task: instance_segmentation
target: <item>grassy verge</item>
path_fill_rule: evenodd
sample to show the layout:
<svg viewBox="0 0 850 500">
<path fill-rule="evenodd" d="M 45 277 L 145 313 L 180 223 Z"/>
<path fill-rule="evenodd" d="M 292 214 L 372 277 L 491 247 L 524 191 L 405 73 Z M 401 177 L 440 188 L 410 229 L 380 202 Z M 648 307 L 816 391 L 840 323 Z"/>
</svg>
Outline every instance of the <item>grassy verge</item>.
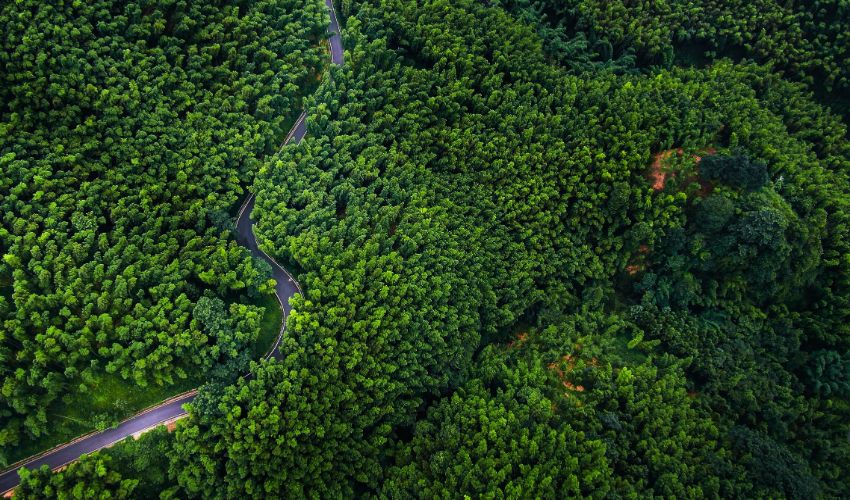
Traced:
<svg viewBox="0 0 850 500">
<path fill-rule="evenodd" d="M 95 378 L 90 389 L 85 393 L 76 392 L 65 401 L 61 401 L 48 409 L 47 416 L 51 423 L 50 434 L 39 439 L 24 442 L 10 454 L 9 459 L 12 463 L 54 447 L 96 430 L 102 430 L 127 418 L 147 407 L 198 386 L 200 379 L 191 379 L 179 380 L 174 385 L 157 387 L 139 387 L 115 374 L 102 373 Z"/>
<path fill-rule="evenodd" d="M 264 296 L 256 305 L 266 307 L 261 324 L 258 338 L 254 345 L 253 356 L 254 359 L 259 359 L 267 353 L 275 341 L 280 330 L 282 315 L 279 303 L 276 297 L 272 295 L 270 296 Z"/>
</svg>

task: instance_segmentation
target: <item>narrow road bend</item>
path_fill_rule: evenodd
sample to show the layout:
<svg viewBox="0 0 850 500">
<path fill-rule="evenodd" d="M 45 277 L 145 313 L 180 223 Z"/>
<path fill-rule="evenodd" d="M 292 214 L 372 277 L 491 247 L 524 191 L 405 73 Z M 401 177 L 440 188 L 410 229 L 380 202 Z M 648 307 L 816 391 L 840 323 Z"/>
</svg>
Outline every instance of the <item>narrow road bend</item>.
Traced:
<svg viewBox="0 0 850 500">
<path fill-rule="evenodd" d="M 185 416 L 186 412 L 182 406 L 196 398 L 196 389 L 169 399 L 158 405 L 147 409 L 123 421 L 116 427 L 82 436 L 70 442 L 21 461 L 0 473 L 0 495 L 9 495 L 20 482 L 18 471 L 23 467 L 34 469 L 46 465 L 55 470 L 76 460 L 81 456 L 104 448 L 133 435 Z M 275 293 L 283 312 L 281 328 L 273 346 L 263 359 L 280 356 L 279 347 L 290 310 L 289 299 L 301 290 L 299 285 L 289 273 L 272 258 L 259 249 L 253 230 L 254 222 L 250 216 L 256 200 L 253 192 L 246 199 L 239 211 L 236 224 L 237 241 L 248 249 L 252 255 L 268 262 L 272 268 L 272 276 L 276 281 Z M 329 34 L 329 49 L 331 64 L 342 65 L 344 60 L 343 49 L 337 17 L 332 0 L 324 0 L 330 14 Z M 298 144 L 307 133 L 306 112 L 301 114 L 287 136 L 284 145 L 292 143 Z"/>
</svg>

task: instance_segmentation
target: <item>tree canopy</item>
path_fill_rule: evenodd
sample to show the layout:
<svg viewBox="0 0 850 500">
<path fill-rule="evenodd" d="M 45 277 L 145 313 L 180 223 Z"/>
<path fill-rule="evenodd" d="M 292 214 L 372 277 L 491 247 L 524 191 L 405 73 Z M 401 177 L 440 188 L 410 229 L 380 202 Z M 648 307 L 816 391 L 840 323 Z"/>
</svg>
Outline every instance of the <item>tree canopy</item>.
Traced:
<svg viewBox="0 0 850 500">
<path fill-rule="evenodd" d="M 850 366 L 850 149 L 845 120 L 813 95 L 821 76 L 807 58 L 815 53 L 830 76 L 823 88 L 840 95 L 846 39 L 837 32 L 844 12 L 836 2 L 732 4 L 693 1 L 668 3 L 346 0 L 337 6 L 344 23 L 345 66 L 333 67 L 306 101 L 308 136 L 254 164 L 255 230 L 264 250 L 296 274 L 305 291 L 293 299 L 279 359 L 257 364 L 254 377 L 206 385 L 169 442 L 168 464 L 155 465 L 162 492 L 196 497 L 689 497 L 840 497 L 849 494 Z M 191 320 L 208 335 L 239 339 L 237 315 L 214 284 L 192 302 Z M 692 43 L 711 43 L 711 65 L 683 61 Z M 763 26 L 784 25 L 798 45 L 780 39 L 781 30 L 759 39 Z M 140 477 L 125 461 L 115 467 L 122 477 Z"/>
<path fill-rule="evenodd" d="M 256 340 L 262 310 L 254 305 L 265 277 L 232 236 L 232 215 L 264 156 L 276 150 L 301 107 L 301 91 L 308 91 L 325 61 L 320 45 L 328 18 L 322 1 L 201 2 L 117 2 L 106 0 L 87 2 L 28 1 L 5 3 L 0 9 L 4 33 L 0 45 L 0 270 L 0 429 L 0 464 L 24 458 L 17 453 L 51 437 L 57 404 L 84 403 L 108 375 L 122 379 L 128 388 L 171 386 L 210 371 L 237 373 L 248 365 L 241 356 Z M 216 310 L 215 324 L 200 312 L 213 304 Z"/>
</svg>

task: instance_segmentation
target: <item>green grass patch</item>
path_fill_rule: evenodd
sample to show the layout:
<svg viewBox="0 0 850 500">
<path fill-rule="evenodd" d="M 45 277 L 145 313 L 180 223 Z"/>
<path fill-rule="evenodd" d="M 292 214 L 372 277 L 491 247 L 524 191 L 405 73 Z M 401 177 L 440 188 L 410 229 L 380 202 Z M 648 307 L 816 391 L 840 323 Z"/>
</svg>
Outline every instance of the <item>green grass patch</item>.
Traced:
<svg viewBox="0 0 850 500">
<path fill-rule="evenodd" d="M 254 345 L 253 356 L 254 359 L 259 359 L 268 352 L 275 341 L 280 330 L 280 326 L 282 317 L 282 312 L 276 295 L 264 296 L 256 305 L 266 307 L 260 327 L 260 332 L 257 341 Z"/>
<path fill-rule="evenodd" d="M 24 442 L 9 455 L 10 462 L 14 462 L 69 441 L 79 436 L 93 431 L 106 429 L 150 406 L 200 385 L 201 378 L 188 378 L 167 386 L 156 386 L 140 387 L 129 381 L 124 380 L 117 374 L 102 373 L 97 375 L 88 385 L 89 389 L 85 392 L 75 391 L 48 409 L 47 416 L 51 423 L 50 434 L 39 439 Z"/>
</svg>

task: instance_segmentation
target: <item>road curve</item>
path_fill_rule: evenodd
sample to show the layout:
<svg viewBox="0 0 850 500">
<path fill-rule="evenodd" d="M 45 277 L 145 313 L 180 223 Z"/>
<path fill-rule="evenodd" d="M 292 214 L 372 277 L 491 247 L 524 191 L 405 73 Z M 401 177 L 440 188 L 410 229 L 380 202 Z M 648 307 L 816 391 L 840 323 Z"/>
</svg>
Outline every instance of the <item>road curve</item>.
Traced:
<svg viewBox="0 0 850 500">
<path fill-rule="evenodd" d="M 18 471 L 23 467 L 34 469 L 46 464 L 54 470 L 76 460 L 81 456 L 102 449 L 133 435 L 187 415 L 183 405 L 190 402 L 196 397 L 196 389 L 169 399 L 158 405 L 147 409 L 125 420 L 115 427 L 104 431 L 91 433 L 32 457 L 22 460 L 0 474 L 0 495 L 8 495 L 20 482 Z M 281 328 L 275 343 L 263 359 L 280 356 L 279 347 L 291 307 L 288 300 L 301 290 L 299 285 L 289 273 L 272 258 L 259 249 L 253 230 L 254 221 L 250 218 L 256 199 L 252 192 L 242 205 L 238 214 L 236 224 L 236 240 L 248 249 L 253 256 L 264 260 L 272 266 L 272 276 L 276 281 L 275 293 L 283 311 Z M 329 34 L 329 51 L 332 64 L 341 65 L 344 60 L 343 49 L 337 17 L 332 0 L 324 0 L 330 14 Z M 282 144 L 299 143 L 307 133 L 306 112 L 302 112 Z"/>
</svg>

